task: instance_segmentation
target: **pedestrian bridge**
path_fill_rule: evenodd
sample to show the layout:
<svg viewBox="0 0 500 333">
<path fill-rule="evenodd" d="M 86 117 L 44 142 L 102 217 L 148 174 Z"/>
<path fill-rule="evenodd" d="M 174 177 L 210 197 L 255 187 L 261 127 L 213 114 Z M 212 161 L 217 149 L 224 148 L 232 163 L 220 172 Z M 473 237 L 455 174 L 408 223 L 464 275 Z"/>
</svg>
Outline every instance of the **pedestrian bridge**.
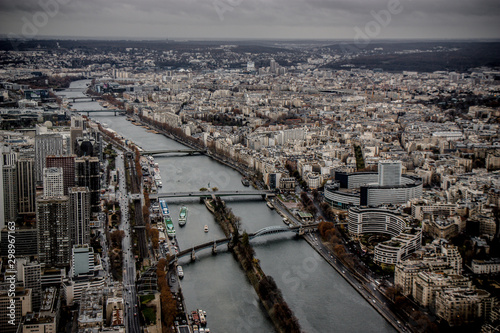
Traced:
<svg viewBox="0 0 500 333">
<path fill-rule="evenodd" d="M 303 235 L 306 231 L 309 232 L 317 229 L 318 224 L 312 224 L 308 225 L 303 225 L 290 227 L 282 226 L 271 226 L 263 228 L 253 233 L 249 233 L 248 236 L 250 240 L 260 237 L 273 234 L 285 233 L 292 232 L 298 235 Z M 204 243 L 185 250 L 179 252 L 171 261 L 171 263 L 177 259 L 189 255 L 191 255 L 192 260 L 195 260 L 195 254 L 199 251 L 211 248 L 213 254 L 215 254 L 218 246 L 228 244 L 232 239 L 232 235 L 231 237 L 225 238 Z"/>
</svg>

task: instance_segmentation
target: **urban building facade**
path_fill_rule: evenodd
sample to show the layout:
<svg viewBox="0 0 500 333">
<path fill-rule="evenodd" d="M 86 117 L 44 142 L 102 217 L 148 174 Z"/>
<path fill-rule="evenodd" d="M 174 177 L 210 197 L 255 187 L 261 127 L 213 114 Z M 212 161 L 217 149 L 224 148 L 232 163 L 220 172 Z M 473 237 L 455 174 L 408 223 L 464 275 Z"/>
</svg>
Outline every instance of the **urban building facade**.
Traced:
<svg viewBox="0 0 500 333">
<path fill-rule="evenodd" d="M 90 194 L 90 198 L 91 212 L 99 212 L 100 194 L 100 163 L 98 157 L 80 157 L 75 159 L 75 186 L 80 187 L 88 187 Z"/>
<path fill-rule="evenodd" d="M 75 186 L 75 156 L 47 156 L 46 161 L 46 165 L 48 168 L 53 167 L 62 168 L 63 172 L 63 183 L 64 195 L 68 195 L 69 188 L 70 188 Z"/>
<path fill-rule="evenodd" d="M 41 197 L 37 198 L 37 220 L 38 242 L 38 253 L 41 264 L 48 267 L 69 267 L 70 263 L 71 246 L 69 222 L 69 198 L 66 196 L 58 197 Z"/>
<path fill-rule="evenodd" d="M 70 209 L 70 227 L 71 241 L 73 245 L 77 245 L 90 244 L 90 193 L 87 187 L 73 187 L 69 189 Z"/>
<path fill-rule="evenodd" d="M 62 136 L 58 134 L 40 134 L 35 137 L 35 160 L 36 166 L 35 170 L 36 174 L 36 182 L 42 182 L 43 174 L 43 170 L 46 166 L 46 156 L 60 156 L 64 155 L 63 140 Z"/>
<path fill-rule="evenodd" d="M 64 195 L 63 178 L 63 169 L 56 167 L 52 167 L 48 168 L 44 168 L 43 173 L 43 197 L 59 197 Z"/>
<path fill-rule="evenodd" d="M 36 214 L 36 206 L 35 167 L 35 163 L 34 159 L 30 158 L 20 158 L 17 162 L 17 176 L 18 198 L 18 213 L 21 215 L 32 215 Z"/>
</svg>

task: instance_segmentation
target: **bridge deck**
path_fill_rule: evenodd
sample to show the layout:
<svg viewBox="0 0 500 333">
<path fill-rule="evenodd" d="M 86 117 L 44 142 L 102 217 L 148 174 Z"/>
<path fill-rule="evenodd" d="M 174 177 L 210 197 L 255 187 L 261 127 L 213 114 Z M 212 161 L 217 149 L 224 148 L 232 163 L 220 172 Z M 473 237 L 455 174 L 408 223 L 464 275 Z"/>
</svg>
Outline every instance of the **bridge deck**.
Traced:
<svg viewBox="0 0 500 333">
<path fill-rule="evenodd" d="M 158 154 L 177 153 L 206 153 L 206 150 L 202 150 L 186 149 L 179 149 L 177 150 L 161 150 L 147 151 L 143 151 L 142 150 L 141 155 L 153 155 Z"/>
<path fill-rule="evenodd" d="M 258 195 L 263 196 L 273 196 L 275 195 L 273 191 L 253 191 L 244 190 L 240 191 L 218 191 L 214 192 L 210 191 L 198 192 L 175 192 L 165 193 L 151 194 L 150 197 L 152 199 L 177 197 L 181 198 L 182 197 L 198 197 L 209 198 L 213 196 L 213 195 L 221 197 L 226 196 L 253 196 Z"/>
<path fill-rule="evenodd" d="M 267 235 L 279 233 L 290 232 L 294 232 L 298 234 L 301 229 L 317 229 L 318 224 L 312 224 L 310 225 L 305 225 L 289 227 L 280 226 L 276 226 L 266 227 L 259 230 L 253 233 L 248 234 L 250 240 L 256 238 Z M 176 256 L 176 258 L 180 258 L 192 253 L 193 249 L 196 252 L 204 249 L 211 248 L 215 242 L 216 246 L 222 245 L 226 244 L 230 242 L 231 238 L 224 238 L 204 243 L 179 252 Z"/>
</svg>

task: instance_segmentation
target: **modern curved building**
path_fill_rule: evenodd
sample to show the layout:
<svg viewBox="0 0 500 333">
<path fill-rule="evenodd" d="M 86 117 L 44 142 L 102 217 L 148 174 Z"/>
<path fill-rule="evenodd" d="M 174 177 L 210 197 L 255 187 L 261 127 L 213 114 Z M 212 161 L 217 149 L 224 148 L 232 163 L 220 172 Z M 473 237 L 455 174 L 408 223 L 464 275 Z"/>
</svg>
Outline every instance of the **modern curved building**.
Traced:
<svg viewBox="0 0 500 333">
<path fill-rule="evenodd" d="M 331 205 L 342 209 L 346 209 L 353 206 L 367 206 L 374 207 L 389 204 L 404 204 L 412 199 L 422 197 L 423 185 L 421 178 L 401 174 L 399 178 L 395 175 L 389 176 L 386 170 L 382 167 L 385 173 L 381 176 L 375 172 L 357 172 L 353 173 L 339 172 L 335 174 L 335 184 L 325 186 L 324 195 L 325 200 Z M 378 182 L 382 179 L 382 183 L 387 185 L 382 185 Z M 397 169 L 396 167 L 391 169 Z"/>
<path fill-rule="evenodd" d="M 383 233 L 394 237 L 400 234 L 408 225 L 406 218 L 399 214 L 397 210 L 385 208 L 364 208 L 354 207 L 349 209 L 348 214 L 348 230 L 352 235 L 356 235 L 358 236 L 367 233 Z"/>
<path fill-rule="evenodd" d="M 422 234 L 421 229 L 408 227 L 409 218 L 399 214 L 397 210 L 385 208 L 367 208 L 351 207 L 348 212 L 348 230 L 350 234 L 356 238 L 363 234 L 370 233 L 378 233 L 387 234 L 393 237 L 391 240 L 377 244 L 374 251 L 374 261 L 387 264 L 396 264 L 401 260 L 406 258 L 412 253 L 421 247 L 421 240 Z"/>
</svg>

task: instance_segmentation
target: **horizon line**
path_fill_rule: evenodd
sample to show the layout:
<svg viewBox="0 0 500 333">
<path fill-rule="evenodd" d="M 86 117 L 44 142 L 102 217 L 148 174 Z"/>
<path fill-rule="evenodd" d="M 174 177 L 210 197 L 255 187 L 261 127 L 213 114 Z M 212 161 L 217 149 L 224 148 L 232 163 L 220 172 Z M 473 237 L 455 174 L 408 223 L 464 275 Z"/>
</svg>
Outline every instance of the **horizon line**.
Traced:
<svg viewBox="0 0 500 333">
<path fill-rule="evenodd" d="M 355 38 L 283 38 L 261 37 L 243 37 L 239 38 L 235 37 L 148 37 L 137 37 L 133 38 L 129 37 L 107 36 L 58 36 L 44 35 L 31 37 L 17 36 L 13 38 L 5 34 L 0 34 L 0 40 L 24 40 L 28 41 L 39 40 L 78 40 L 82 41 L 89 40 L 112 41 L 173 41 L 177 42 L 188 41 L 319 41 L 324 41 L 355 42 Z M 464 38 L 442 38 L 412 37 L 397 37 L 393 38 L 375 38 L 370 41 L 373 42 L 393 42 L 397 41 L 442 42 L 472 41 L 479 42 L 500 42 L 500 38 L 488 38 L 484 37 Z"/>
</svg>

